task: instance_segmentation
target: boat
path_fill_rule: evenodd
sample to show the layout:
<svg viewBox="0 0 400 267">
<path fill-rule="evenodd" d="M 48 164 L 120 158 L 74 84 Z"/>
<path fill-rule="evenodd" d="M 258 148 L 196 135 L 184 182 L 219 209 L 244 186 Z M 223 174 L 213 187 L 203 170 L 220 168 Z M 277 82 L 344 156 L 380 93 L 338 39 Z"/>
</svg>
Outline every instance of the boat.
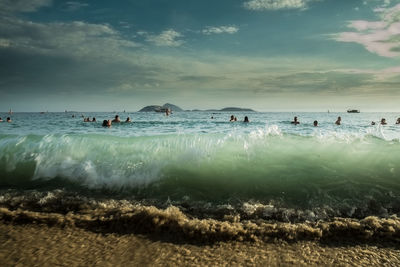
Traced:
<svg viewBox="0 0 400 267">
<path fill-rule="evenodd" d="M 350 109 L 349 110 L 348 108 L 347 113 L 360 113 L 360 110 Z"/>
</svg>

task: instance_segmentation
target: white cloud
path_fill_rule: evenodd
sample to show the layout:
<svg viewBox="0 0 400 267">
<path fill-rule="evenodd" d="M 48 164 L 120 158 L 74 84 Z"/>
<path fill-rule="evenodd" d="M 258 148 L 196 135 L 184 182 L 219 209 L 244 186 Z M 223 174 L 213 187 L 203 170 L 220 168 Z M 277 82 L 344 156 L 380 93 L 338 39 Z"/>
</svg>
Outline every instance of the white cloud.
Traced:
<svg viewBox="0 0 400 267">
<path fill-rule="evenodd" d="M 361 44 L 369 51 L 384 57 L 400 57 L 400 4 L 390 8 L 383 8 L 375 9 L 375 12 L 381 16 L 381 20 L 377 21 L 366 21 L 364 20 L 350 21 L 347 27 L 355 29 L 355 31 L 349 32 L 344 32 L 334 35 L 334 40 L 342 42 L 351 42 Z"/>
<path fill-rule="evenodd" d="M 52 4 L 52 0 L 0 0 L 0 15 L 1 13 L 14 12 L 33 12 L 40 8 L 41 7 L 49 6 Z"/>
<path fill-rule="evenodd" d="M 83 3 L 75 1 L 69 1 L 65 3 L 66 7 L 66 10 L 69 11 L 75 11 L 85 7 L 87 7 L 90 5 L 86 3 Z"/>
<path fill-rule="evenodd" d="M 218 27 L 206 27 L 206 28 L 202 30 L 202 33 L 207 35 L 216 34 L 220 34 L 224 33 L 233 34 L 237 32 L 238 32 L 239 28 L 238 28 L 234 26 L 220 26 Z"/>
<path fill-rule="evenodd" d="M 184 37 L 182 36 L 184 35 L 174 30 L 170 29 L 162 32 L 158 35 L 148 35 L 146 39 L 149 42 L 153 43 L 158 46 L 162 46 L 175 47 L 181 46 L 184 42 L 183 40 L 178 38 Z"/>
<path fill-rule="evenodd" d="M 309 2 L 314 1 L 312 0 L 251 0 L 244 3 L 244 7 L 247 9 L 252 10 L 256 10 L 260 11 L 265 10 L 272 10 L 291 9 L 298 9 L 303 10 L 307 8 Z"/>
</svg>

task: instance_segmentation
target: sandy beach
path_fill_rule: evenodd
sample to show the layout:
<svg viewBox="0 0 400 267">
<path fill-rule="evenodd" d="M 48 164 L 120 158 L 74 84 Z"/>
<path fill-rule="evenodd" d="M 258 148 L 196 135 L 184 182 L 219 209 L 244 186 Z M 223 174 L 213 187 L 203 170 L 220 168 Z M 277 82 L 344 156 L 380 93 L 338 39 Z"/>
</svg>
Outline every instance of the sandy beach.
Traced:
<svg viewBox="0 0 400 267">
<path fill-rule="evenodd" d="M 316 242 L 298 242 L 290 243 L 279 241 L 269 243 L 261 242 L 218 242 L 213 244 L 197 245 L 182 243 L 174 243 L 151 239 L 144 236 L 131 234 L 120 235 L 95 233 L 72 227 L 61 228 L 57 226 L 53 227 L 33 224 L 19 225 L 5 224 L 3 221 L 0 225 L 0 258 L 3 266 L 144 266 L 227 266 L 231 265 L 252 266 L 277 266 L 288 265 L 299 266 L 303 265 L 326 266 L 332 265 L 351 266 L 398 266 L 400 262 L 399 246 L 391 245 L 382 246 L 361 244 L 323 244 Z"/>
<path fill-rule="evenodd" d="M 337 238 L 324 238 L 326 230 L 318 238 L 315 234 L 317 227 L 308 226 L 308 231 L 304 224 L 294 223 L 262 223 L 251 231 L 244 226 L 241 231 L 236 228 L 247 224 L 224 221 L 190 219 L 175 208 L 160 209 L 140 206 L 135 209 L 107 209 L 88 212 L 51 213 L 25 210 L 11 210 L 7 208 L 0 208 L 0 260 L 3 266 L 176 266 L 283 266 L 328 266 L 332 265 L 349 266 L 400 266 L 400 246 L 397 239 L 398 221 L 392 220 L 392 225 L 388 227 L 389 220 L 373 218 L 358 222 L 354 221 L 338 220 L 327 225 L 336 230 Z M 385 228 L 393 231 L 391 235 L 379 233 Z M 267 229 L 264 233 L 260 232 L 261 226 Z M 341 231 L 338 225 L 343 225 Z M 371 231 L 374 224 L 376 229 Z M 367 235 L 368 231 L 374 234 Z"/>
</svg>

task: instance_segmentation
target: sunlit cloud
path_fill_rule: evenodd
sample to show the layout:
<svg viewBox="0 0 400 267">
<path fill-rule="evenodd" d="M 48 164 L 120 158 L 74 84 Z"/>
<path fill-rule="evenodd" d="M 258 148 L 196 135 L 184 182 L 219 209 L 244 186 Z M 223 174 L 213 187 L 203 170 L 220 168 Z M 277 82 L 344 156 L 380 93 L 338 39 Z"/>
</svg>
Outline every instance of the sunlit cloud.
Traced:
<svg viewBox="0 0 400 267">
<path fill-rule="evenodd" d="M 238 32 L 239 30 L 239 28 L 235 26 L 221 26 L 217 27 L 206 27 L 206 28 L 202 30 L 202 33 L 206 35 L 216 34 L 220 34 L 224 33 L 233 34 Z"/>
<path fill-rule="evenodd" d="M 147 41 L 152 43 L 157 46 L 180 47 L 184 42 L 181 38 L 184 36 L 180 33 L 172 29 L 170 29 L 162 32 L 158 35 L 153 35 L 149 34 L 146 39 Z"/>
<path fill-rule="evenodd" d="M 247 9 L 252 10 L 262 11 L 263 10 L 272 10 L 291 9 L 298 9 L 303 10 L 307 8 L 308 7 L 308 3 L 312 1 L 313 0 L 251 0 L 244 3 L 244 7 Z"/>
<path fill-rule="evenodd" d="M 347 26 L 356 30 L 349 32 L 344 32 L 334 35 L 334 39 L 341 42 L 351 42 L 363 45 L 368 51 L 384 57 L 396 57 L 400 56 L 400 4 L 390 8 L 380 8 L 375 10 L 376 13 L 381 16 L 381 20 L 377 21 L 368 21 L 362 20 L 350 21 Z"/>
</svg>

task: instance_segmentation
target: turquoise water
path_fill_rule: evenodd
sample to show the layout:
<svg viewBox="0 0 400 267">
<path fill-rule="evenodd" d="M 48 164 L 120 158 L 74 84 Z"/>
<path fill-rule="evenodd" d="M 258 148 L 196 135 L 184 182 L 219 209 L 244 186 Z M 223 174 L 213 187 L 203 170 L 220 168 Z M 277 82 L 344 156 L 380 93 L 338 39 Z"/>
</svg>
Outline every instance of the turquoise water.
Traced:
<svg viewBox="0 0 400 267">
<path fill-rule="evenodd" d="M 119 113 L 123 121 L 128 115 L 134 122 L 114 124 L 111 128 L 102 128 L 101 121 L 115 117 L 115 113 L 85 113 L 85 117 L 97 117 L 97 123 L 84 122 L 79 112 L 74 119 L 71 113 L 16 113 L 12 115 L 13 123 L 0 122 L 0 185 L 2 189 L 54 189 L 61 188 L 83 192 L 102 192 L 108 195 L 124 194 L 140 199 L 151 199 L 193 202 L 201 201 L 223 204 L 248 201 L 300 208 L 345 207 L 347 213 L 354 213 L 357 208 L 369 209 L 371 213 L 387 212 L 400 210 L 400 125 L 394 125 L 399 113 L 362 113 L 358 114 L 334 113 L 235 113 L 239 121 L 233 123 L 229 122 L 230 113 L 192 112 L 177 112 L 168 117 L 159 113 Z M 379 122 L 381 118 L 386 118 L 388 125 L 371 126 L 371 121 Z M 297 115 L 301 124 L 296 126 L 289 123 Z M 342 116 L 342 126 L 334 125 L 337 116 Z M 247 115 L 251 122 L 247 124 L 240 122 Z M 320 127 L 312 127 L 313 120 L 318 120 Z M 0 114 L 3 119 L 9 115 Z"/>
</svg>

